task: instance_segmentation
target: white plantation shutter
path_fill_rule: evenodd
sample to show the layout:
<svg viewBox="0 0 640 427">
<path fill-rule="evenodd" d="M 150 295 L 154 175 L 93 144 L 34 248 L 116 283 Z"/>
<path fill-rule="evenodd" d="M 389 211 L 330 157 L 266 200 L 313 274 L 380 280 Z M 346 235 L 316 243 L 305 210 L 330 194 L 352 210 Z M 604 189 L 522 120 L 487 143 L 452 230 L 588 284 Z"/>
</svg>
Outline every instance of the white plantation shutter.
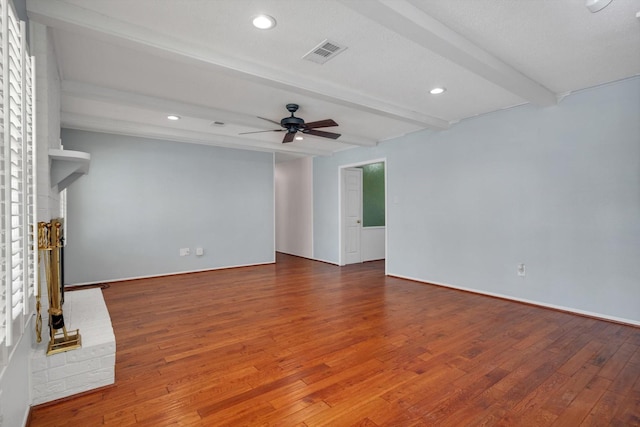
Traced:
<svg viewBox="0 0 640 427">
<path fill-rule="evenodd" d="M 5 129 L 4 125 L 5 113 L 4 99 L 5 87 L 4 83 L 5 77 L 6 25 L 7 3 L 3 0 L 0 3 L 0 204 L 0 296 L 0 342 L 4 341 L 6 335 L 7 313 L 7 262 L 8 258 L 6 240 L 6 223 L 5 218 L 7 210 L 8 198 L 8 192 L 6 182 L 6 178 L 5 145 L 4 141 Z"/>
<path fill-rule="evenodd" d="M 24 291 L 25 295 L 24 314 L 29 314 L 34 307 L 34 304 L 27 304 L 27 301 L 34 301 L 35 292 L 37 265 L 37 234 L 35 204 L 36 200 L 35 187 L 35 159 L 34 128 L 34 75 L 33 58 L 25 54 L 23 60 L 23 139 L 25 148 L 23 153 L 25 198 L 24 202 L 23 217 L 26 222 L 22 230 L 24 241 L 25 253 L 24 266 L 25 272 Z M 27 52 L 26 41 L 26 27 L 23 21 L 22 25 L 23 43 L 23 52 Z"/>
<path fill-rule="evenodd" d="M 16 338 L 23 333 L 23 326 L 31 309 L 29 301 L 34 292 L 35 264 L 35 252 L 32 226 L 35 220 L 34 203 L 35 202 L 33 116 L 33 59 L 27 55 L 27 48 L 24 41 L 26 29 L 24 23 L 20 22 L 8 0 L 0 0 L 0 145 L 1 166 L 0 189 L 2 203 L 1 210 L 2 218 L 0 222 L 2 262 L 0 269 L 0 295 L 1 299 L 0 318 L 0 341 L 4 340 L 5 346 L 11 346 Z"/>
<path fill-rule="evenodd" d="M 24 207 L 23 157 L 22 100 L 22 42 L 20 28 L 20 23 L 12 14 L 8 14 L 8 51 L 9 55 L 8 80 L 9 91 L 6 101 L 8 105 L 9 119 L 6 124 L 8 132 L 8 142 L 10 149 L 10 178 L 11 200 L 11 238 L 10 242 L 11 252 L 11 319 L 15 320 L 23 312 L 24 300 L 24 244 L 22 231 L 24 227 L 23 211 Z"/>
</svg>

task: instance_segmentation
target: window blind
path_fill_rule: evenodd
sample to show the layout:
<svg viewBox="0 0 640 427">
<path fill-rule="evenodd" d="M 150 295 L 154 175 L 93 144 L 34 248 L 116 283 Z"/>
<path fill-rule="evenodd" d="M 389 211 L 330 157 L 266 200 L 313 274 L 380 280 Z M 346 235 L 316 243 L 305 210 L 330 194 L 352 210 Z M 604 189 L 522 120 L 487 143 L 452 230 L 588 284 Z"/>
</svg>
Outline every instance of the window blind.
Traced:
<svg viewBox="0 0 640 427">
<path fill-rule="evenodd" d="M 0 211 L 2 218 L 0 225 L 2 261 L 0 268 L 0 341 L 4 340 L 5 347 L 11 346 L 16 338 L 21 334 L 30 310 L 28 299 L 33 295 L 36 271 L 33 227 L 35 216 L 34 206 L 35 200 L 33 118 L 33 60 L 27 53 L 28 49 L 25 43 L 26 26 L 18 19 L 11 3 L 7 0 L 0 0 L 0 144 L 1 165 L 0 190 L 2 205 Z"/>
<path fill-rule="evenodd" d="M 25 148 L 23 153 L 25 197 L 25 202 L 23 208 L 23 217 L 27 223 L 22 230 L 25 252 L 25 270 L 26 278 L 24 285 L 26 298 L 24 306 L 24 315 L 28 314 L 35 308 L 34 304 L 28 305 L 28 301 L 34 301 L 35 290 L 37 281 L 37 238 L 36 215 L 36 201 L 35 186 L 36 180 L 34 130 L 34 77 L 33 58 L 28 55 L 23 55 L 23 92 L 24 96 L 23 103 L 23 139 Z M 25 38 L 23 37 L 23 53 L 28 51 Z M 23 36 L 26 34 L 26 26 L 23 21 L 21 24 Z"/>
<path fill-rule="evenodd" d="M 20 34 L 20 24 L 12 14 L 8 14 L 8 51 L 9 55 L 8 80 L 9 91 L 6 101 L 8 105 L 9 119 L 7 123 L 8 133 L 11 205 L 10 214 L 11 219 L 10 232 L 10 248 L 11 262 L 10 269 L 11 307 L 11 320 L 15 320 L 23 312 L 24 296 L 24 272 L 23 255 L 24 251 L 22 234 L 23 224 L 24 185 L 23 180 L 22 98 L 22 60 L 21 56 L 22 44 Z"/>
<path fill-rule="evenodd" d="M 0 316 L 0 342 L 4 341 L 6 335 L 7 313 L 7 260 L 8 258 L 6 240 L 6 223 L 5 219 L 7 208 L 7 202 L 6 170 L 5 140 L 5 129 L 4 125 L 5 121 L 5 105 L 4 107 L 5 91 L 6 36 L 7 6 L 6 1 L 2 0 L 0 2 L 0 219 Z"/>
</svg>

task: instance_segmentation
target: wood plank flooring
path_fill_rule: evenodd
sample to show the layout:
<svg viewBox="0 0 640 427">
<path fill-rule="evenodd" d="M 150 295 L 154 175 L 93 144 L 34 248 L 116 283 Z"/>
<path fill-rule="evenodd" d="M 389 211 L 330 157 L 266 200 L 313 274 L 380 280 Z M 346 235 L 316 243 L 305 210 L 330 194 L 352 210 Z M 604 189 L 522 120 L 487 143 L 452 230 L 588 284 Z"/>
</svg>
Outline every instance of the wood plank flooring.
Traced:
<svg viewBox="0 0 640 427">
<path fill-rule="evenodd" d="M 115 283 L 103 291 L 113 322 L 117 345 L 116 386 L 50 405 L 32 408 L 30 427 L 95 426 L 406 426 L 640 426 L 640 329 L 531 306 L 384 276 L 383 261 L 340 267 L 279 254 L 277 264 Z"/>
</svg>

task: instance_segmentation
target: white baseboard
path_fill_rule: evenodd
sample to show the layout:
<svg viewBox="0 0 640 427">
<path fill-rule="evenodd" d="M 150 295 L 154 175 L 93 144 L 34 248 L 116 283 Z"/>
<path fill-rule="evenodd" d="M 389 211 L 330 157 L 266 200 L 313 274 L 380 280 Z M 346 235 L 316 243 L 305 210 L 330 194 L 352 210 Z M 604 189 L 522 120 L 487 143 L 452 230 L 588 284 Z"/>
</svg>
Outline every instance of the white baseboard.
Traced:
<svg viewBox="0 0 640 427">
<path fill-rule="evenodd" d="M 341 265 L 334 261 L 331 261 L 319 258 L 312 258 L 312 260 L 329 264 L 337 266 L 339 266 Z"/>
<path fill-rule="evenodd" d="M 263 265 L 275 264 L 275 258 L 273 261 L 269 262 L 234 265 L 220 267 L 191 270 L 176 272 L 138 276 L 114 279 L 103 280 L 99 281 L 83 282 L 65 285 L 66 286 L 80 286 L 101 284 L 106 283 L 110 283 L 133 280 L 179 275 L 193 273 L 211 271 L 223 270 L 227 269 L 247 267 Z"/>
<path fill-rule="evenodd" d="M 483 295 L 494 297 L 517 302 L 520 302 L 532 305 L 581 315 L 593 318 L 615 322 L 635 326 L 640 326 L 640 321 L 612 316 L 594 312 L 558 305 L 552 304 L 505 295 L 497 293 L 482 291 L 476 289 L 457 286 L 432 281 L 428 281 L 411 277 L 391 273 L 387 273 L 388 276 L 395 277 L 421 283 L 434 285 L 468 292 Z"/>
</svg>

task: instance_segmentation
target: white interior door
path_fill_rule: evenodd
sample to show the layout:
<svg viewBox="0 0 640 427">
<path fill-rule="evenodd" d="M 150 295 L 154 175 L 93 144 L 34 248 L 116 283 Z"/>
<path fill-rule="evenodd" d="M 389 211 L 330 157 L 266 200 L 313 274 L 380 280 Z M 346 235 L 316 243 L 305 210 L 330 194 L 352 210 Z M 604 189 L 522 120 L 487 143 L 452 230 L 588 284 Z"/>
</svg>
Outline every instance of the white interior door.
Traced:
<svg viewBox="0 0 640 427">
<path fill-rule="evenodd" d="M 344 263 L 349 264 L 362 262 L 361 247 L 362 212 L 362 177 L 363 171 L 359 168 L 345 168 L 343 171 L 343 225 Z"/>
</svg>

